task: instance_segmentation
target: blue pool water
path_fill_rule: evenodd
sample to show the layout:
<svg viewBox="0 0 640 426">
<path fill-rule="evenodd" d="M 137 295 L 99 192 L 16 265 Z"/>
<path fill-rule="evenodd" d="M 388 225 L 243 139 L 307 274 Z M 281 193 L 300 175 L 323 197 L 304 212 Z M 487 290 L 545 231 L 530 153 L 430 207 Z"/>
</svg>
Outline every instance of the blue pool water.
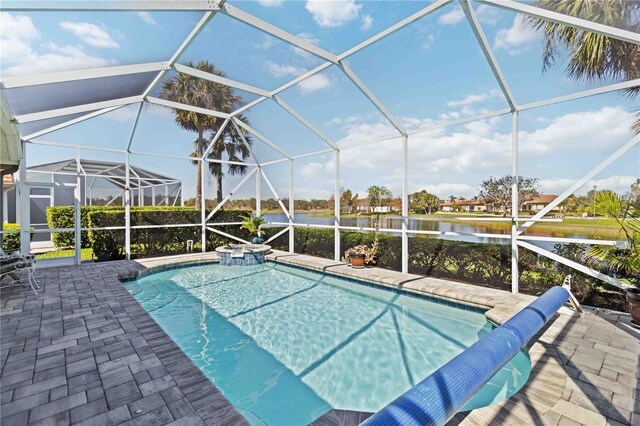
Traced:
<svg viewBox="0 0 640 426">
<path fill-rule="evenodd" d="M 124 285 L 181 348 L 253 425 L 306 425 L 332 408 L 375 412 L 472 344 L 491 329 L 482 312 L 451 306 L 353 282 L 323 274 L 272 263 L 253 266 L 195 266 L 154 273 Z M 530 360 L 522 351 L 486 385 L 465 408 L 470 409 L 494 403 L 510 396 L 524 384 L 529 376 Z"/>
</svg>

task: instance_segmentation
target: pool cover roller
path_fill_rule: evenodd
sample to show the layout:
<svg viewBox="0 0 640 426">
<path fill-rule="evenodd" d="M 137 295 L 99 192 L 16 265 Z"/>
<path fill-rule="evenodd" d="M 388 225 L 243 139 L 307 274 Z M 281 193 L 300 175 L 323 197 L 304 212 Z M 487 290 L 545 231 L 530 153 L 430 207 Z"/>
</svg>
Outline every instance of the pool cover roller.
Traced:
<svg viewBox="0 0 640 426">
<path fill-rule="evenodd" d="M 530 341 L 567 301 L 569 297 L 568 290 L 556 285 L 499 327 L 483 336 L 474 344 L 368 419 L 364 424 L 368 426 L 384 426 L 395 425 L 410 426 L 443 425 L 455 415 L 473 395 L 477 392 Z"/>
</svg>

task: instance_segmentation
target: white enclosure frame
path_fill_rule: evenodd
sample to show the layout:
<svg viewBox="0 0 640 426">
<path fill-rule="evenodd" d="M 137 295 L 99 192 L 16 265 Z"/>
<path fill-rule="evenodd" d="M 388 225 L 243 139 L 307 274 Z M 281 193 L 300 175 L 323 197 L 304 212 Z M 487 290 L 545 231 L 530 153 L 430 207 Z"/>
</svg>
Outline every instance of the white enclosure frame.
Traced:
<svg viewBox="0 0 640 426">
<path fill-rule="evenodd" d="M 342 53 L 337 55 L 258 18 L 222 0 L 123 0 L 101 1 L 19 1 L 5 0 L 0 8 L 6 11 L 71 10 L 94 11 L 174 10 L 203 11 L 203 16 L 174 54 L 165 62 L 121 66 L 29 76 L 8 77 L 2 80 L 3 88 L 30 86 L 50 83 L 158 71 L 157 75 L 143 93 L 136 96 L 11 117 L 17 124 L 74 113 L 94 111 L 80 117 L 22 137 L 23 143 L 57 146 L 69 145 L 33 141 L 34 138 L 106 113 L 130 104 L 140 104 L 126 149 L 102 149 L 107 151 L 124 153 L 128 166 L 131 154 L 163 156 L 158 154 L 130 151 L 143 103 L 149 103 L 206 114 L 224 119 L 223 127 L 230 125 L 248 132 L 281 154 L 283 159 L 260 163 L 251 152 L 252 162 L 216 161 L 224 164 L 243 164 L 251 169 L 235 188 L 205 217 L 203 195 L 201 223 L 160 226 L 201 226 L 203 244 L 208 230 L 236 240 L 241 240 L 215 228 L 220 225 L 238 225 L 238 223 L 213 223 L 209 221 L 234 193 L 256 175 L 256 212 L 260 211 L 260 186 L 263 179 L 288 218 L 288 222 L 270 222 L 275 226 L 286 226 L 272 239 L 289 232 L 289 251 L 294 252 L 294 234 L 296 226 L 334 229 L 335 247 L 335 260 L 340 260 L 340 230 L 372 231 L 372 228 L 340 226 L 340 154 L 342 150 L 399 138 L 402 145 L 402 229 L 379 229 L 384 233 L 398 233 L 402 235 L 402 272 L 407 273 L 409 269 L 408 238 L 410 234 L 473 236 L 509 239 L 511 244 L 512 291 L 518 293 L 518 268 L 519 246 L 528 249 L 611 284 L 622 287 L 620 281 L 528 243 L 534 241 L 593 243 L 615 245 L 616 241 L 524 236 L 523 231 L 537 221 L 550 221 L 544 215 L 618 158 L 640 143 L 640 136 L 636 136 L 564 192 L 552 203 L 530 219 L 519 219 L 518 214 L 518 197 L 516 181 L 518 174 L 518 142 L 519 112 L 526 110 L 640 86 L 640 79 L 601 87 L 554 98 L 519 105 L 512 92 L 469 0 L 458 1 L 509 107 L 455 120 L 435 123 L 427 127 L 408 131 L 346 63 L 345 59 L 410 24 L 449 4 L 455 0 L 438 0 Z M 511 173 L 513 179 L 511 209 L 511 234 L 462 233 L 408 230 L 408 150 L 412 135 L 437 129 L 449 127 L 508 114 L 512 118 Z M 303 50 L 323 60 L 322 64 L 274 90 L 267 90 L 197 70 L 178 63 L 179 57 L 217 13 L 221 13 Z M 277 95 L 283 91 L 333 65 L 337 66 L 397 131 L 388 135 L 339 146 Z M 335 165 L 334 188 L 334 225 L 315 225 L 294 222 L 294 163 L 297 159 L 333 152 Z M 213 111 L 148 96 L 168 71 L 173 70 L 259 95 L 257 99 L 231 113 Z M 269 99 L 278 105 L 327 144 L 328 149 L 292 156 L 268 138 L 235 117 L 241 113 Z M 640 44 L 640 34 L 569 16 L 510 0 L 476 0 L 481 3 L 571 26 L 634 44 Z M 289 162 L 289 207 L 285 206 L 267 176 L 264 167 L 282 162 Z M 126 227 L 120 228 L 126 230 L 126 254 L 130 257 L 130 192 L 125 190 Z M 28 217 L 28 187 L 19 187 L 21 217 Z M 204 155 L 196 159 L 204 170 L 204 161 L 215 161 L 206 158 L 214 142 L 222 134 L 222 128 L 207 148 Z M 21 223 L 23 249 L 28 249 L 29 223 Z M 26 163 L 23 156 L 20 172 L 20 182 L 26 182 Z M 77 240 L 81 230 L 78 219 L 75 228 Z M 131 178 L 127 169 L 127 189 Z M 193 159 L 185 157 L 165 156 L 170 158 Z M 491 218 L 477 218 L 477 220 L 499 220 Z M 94 148 L 73 146 L 87 150 Z"/>
</svg>

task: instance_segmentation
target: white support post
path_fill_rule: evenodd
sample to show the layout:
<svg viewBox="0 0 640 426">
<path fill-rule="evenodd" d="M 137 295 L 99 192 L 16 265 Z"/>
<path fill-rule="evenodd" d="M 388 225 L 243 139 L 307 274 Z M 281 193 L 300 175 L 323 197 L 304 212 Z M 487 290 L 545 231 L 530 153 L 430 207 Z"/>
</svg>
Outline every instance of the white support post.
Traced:
<svg viewBox="0 0 640 426">
<path fill-rule="evenodd" d="M 403 218 L 402 225 L 402 273 L 407 274 L 409 269 L 409 254 L 408 235 L 407 231 L 408 227 L 408 212 L 409 208 L 408 191 L 408 136 L 403 134 L 402 141 L 402 214 Z"/>
<path fill-rule="evenodd" d="M 289 232 L 289 253 L 295 253 L 295 247 L 294 228 L 293 224 L 295 208 L 294 181 L 294 160 L 290 158 L 289 163 L 289 205 L 290 209 Z"/>
<path fill-rule="evenodd" d="M 80 213 L 81 205 L 81 179 L 82 171 L 80 163 L 80 150 L 79 147 L 76 151 L 76 184 L 74 190 L 74 237 L 75 249 L 74 256 L 76 265 L 80 265 L 81 261 L 81 211 Z"/>
<path fill-rule="evenodd" d="M 291 214 L 282 201 L 281 197 L 278 195 L 269 179 L 268 178 L 266 173 L 262 172 L 262 177 L 264 178 L 265 182 L 283 211 L 288 218 L 289 218 L 289 222 L 292 222 L 292 219 Z"/>
<path fill-rule="evenodd" d="M 126 151 L 125 156 L 125 189 L 124 193 L 125 213 L 125 247 L 126 259 L 129 260 L 131 259 L 131 211 L 130 212 L 131 204 L 130 172 L 130 153 Z"/>
<path fill-rule="evenodd" d="M 20 159 L 18 192 L 19 192 L 19 211 L 20 233 L 20 249 L 21 253 L 30 253 L 30 242 L 31 238 L 30 231 L 30 189 L 27 182 L 27 166 L 26 162 L 27 154 L 26 144 L 22 142 L 22 156 Z"/>
<path fill-rule="evenodd" d="M 261 173 L 261 169 L 258 165 L 256 173 L 256 181 L 255 202 L 255 212 L 256 216 L 261 214 L 261 177 L 262 171 Z"/>
<path fill-rule="evenodd" d="M 340 261 L 341 257 L 341 238 L 339 226 L 340 226 L 341 205 L 340 182 L 340 151 L 335 149 L 334 156 L 334 196 L 335 200 L 334 205 L 334 261 Z"/>
<path fill-rule="evenodd" d="M 80 105 L 33 113 L 14 116 L 15 121 L 21 124 L 58 117 L 75 114 L 123 106 L 143 101 L 140 96 L 134 96 L 123 98 L 103 101 Z"/>
<path fill-rule="evenodd" d="M 200 204 L 201 216 L 201 250 L 204 254 L 206 251 L 206 202 L 205 197 L 206 193 L 205 188 L 205 161 L 200 159 L 199 164 L 201 176 L 200 198 L 201 202 Z"/>
<path fill-rule="evenodd" d="M 511 287 L 512 293 L 519 293 L 519 256 L 517 236 L 518 232 L 519 196 L 518 181 L 518 143 L 519 121 L 519 113 L 515 110 L 512 114 L 512 154 L 511 158 L 512 168 L 512 183 L 511 187 L 512 195 L 512 205 L 511 244 L 511 270 L 512 274 L 511 283 Z"/>
</svg>

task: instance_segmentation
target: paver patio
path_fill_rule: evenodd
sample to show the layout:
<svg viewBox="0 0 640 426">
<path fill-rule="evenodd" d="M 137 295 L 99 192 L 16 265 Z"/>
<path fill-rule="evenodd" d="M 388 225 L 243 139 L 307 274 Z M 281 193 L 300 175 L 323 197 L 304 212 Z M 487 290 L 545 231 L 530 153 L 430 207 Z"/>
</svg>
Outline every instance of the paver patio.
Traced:
<svg viewBox="0 0 640 426">
<path fill-rule="evenodd" d="M 84 264 L 80 266 L 41 269 L 42 290 L 37 296 L 21 286 L 1 290 L 1 420 L 6 425 L 39 424 L 152 424 L 156 425 L 219 424 L 227 425 L 246 424 L 244 419 L 122 286 L 118 278 L 127 278 L 146 268 L 158 268 L 175 263 L 212 261 L 213 255 L 195 255 L 168 258 Z M 504 402 L 456 416 L 452 423 L 477 425 L 496 424 L 574 424 L 597 425 L 640 424 L 639 370 L 640 332 L 631 326 L 628 314 L 588 308 L 581 316 L 563 313 L 552 322 L 531 345 L 532 372 L 529 381 L 516 395 Z M 490 308 L 486 316 L 499 324 L 530 302 L 530 297 L 470 285 L 377 269 L 353 270 L 340 262 L 274 251 L 271 260 L 325 271 L 480 305 Z M 317 424 L 337 424 L 364 416 L 330 413 Z"/>
</svg>

